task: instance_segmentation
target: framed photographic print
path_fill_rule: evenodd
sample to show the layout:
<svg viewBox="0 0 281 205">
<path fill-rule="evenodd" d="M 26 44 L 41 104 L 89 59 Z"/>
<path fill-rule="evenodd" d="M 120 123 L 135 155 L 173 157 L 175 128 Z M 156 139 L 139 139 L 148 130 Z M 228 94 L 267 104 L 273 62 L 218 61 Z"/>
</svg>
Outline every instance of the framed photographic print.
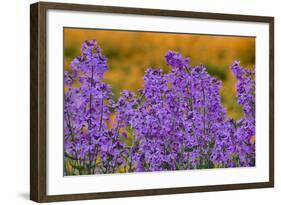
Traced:
<svg viewBox="0 0 281 205">
<path fill-rule="evenodd" d="M 30 114 L 31 125 L 30 156 L 30 183 L 31 201 L 44 202 L 184 193 L 259 188 L 274 187 L 274 21 L 273 17 L 132 8 L 39 2 L 31 5 L 30 32 L 31 87 Z"/>
</svg>

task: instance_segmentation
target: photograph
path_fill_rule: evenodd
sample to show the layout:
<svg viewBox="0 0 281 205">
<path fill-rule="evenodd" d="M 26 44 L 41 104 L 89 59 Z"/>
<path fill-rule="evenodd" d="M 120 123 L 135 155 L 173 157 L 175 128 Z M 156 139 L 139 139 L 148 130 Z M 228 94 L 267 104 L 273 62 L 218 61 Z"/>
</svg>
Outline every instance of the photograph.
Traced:
<svg viewBox="0 0 281 205">
<path fill-rule="evenodd" d="M 256 38 L 252 36 L 222 35 L 143 31 L 85 28 L 63 27 L 63 88 L 60 93 L 63 97 L 63 176 L 68 176 L 147 172 L 186 170 L 188 175 L 188 170 L 256 167 L 256 122 L 255 115 L 256 111 L 255 90 Z"/>
<path fill-rule="evenodd" d="M 45 2 L 38 2 L 30 6 L 30 175 L 30 199 L 37 202 L 50 202 L 176 194 L 264 188 L 274 188 L 274 17 L 258 15 L 218 12 L 218 13 L 188 10 L 131 7 Z"/>
</svg>

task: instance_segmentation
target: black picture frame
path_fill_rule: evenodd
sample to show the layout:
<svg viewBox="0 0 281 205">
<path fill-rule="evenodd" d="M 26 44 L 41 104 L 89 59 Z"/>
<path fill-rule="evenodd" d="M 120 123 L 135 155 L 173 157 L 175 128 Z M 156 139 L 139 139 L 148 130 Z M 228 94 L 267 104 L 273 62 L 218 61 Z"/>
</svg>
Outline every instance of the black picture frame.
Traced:
<svg viewBox="0 0 281 205">
<path fill-rule="evenodd" d="M 30 199 L 37 202 L 46 202 L 76 200 L 97 199 L 105 198 L 126 197 L 155 195 L 187 193 L 245 189 L 274 187 L 274 17 L 256 16 L 227 14 L 181 11 L 118 7 L 90 5 L 57 3 L 39 2 L 30 6 Z M 46 136 L 47 128 L 46 124 L 47 108 L 47 88 L 46 77 L 47 73 L 46 64 L 46 14 L 49 9 L 56 10 L 75 11 L 96 12 L 115 13 L 160 16 L 206 19 L 238 21 L 269 23 L 269 104 L 269 182 L 250 183 L 204 186 L 169 188 L 142 190 L 122 191 L 95 193 L 60 195 L 47 195 L 47 160 L 46 155 L 47 149 Z"/>
</svg>

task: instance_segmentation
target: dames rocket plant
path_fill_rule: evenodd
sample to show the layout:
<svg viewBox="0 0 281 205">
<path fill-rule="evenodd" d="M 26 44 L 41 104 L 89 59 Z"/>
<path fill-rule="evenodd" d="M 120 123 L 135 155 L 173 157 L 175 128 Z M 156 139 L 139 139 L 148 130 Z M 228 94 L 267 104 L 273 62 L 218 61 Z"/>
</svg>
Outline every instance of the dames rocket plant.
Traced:
<svg viewBox="0 0 281 205">
<path fill-rule="evenodd" d="M 101 49 L 95 40 L 89 40 L 82 43 L 81 55 L 76 57 L 71 63 L 71 69 L 64 72 L 64 175 L 98 174 L 130 172 L 136 172 L 214 168 L 242 167 L 255 166 L 255 71 L 243 68 L 236 60 L 230 68 L 237 80 L 236 88 L 238 104 L 242 106 L 244 114 L 243 118 L 236 121 L 228 117 L 220 96 L 221 81 L 210 75 L 203 65 L 192 67 L 189 58 L 184 58 L 181 54 L 174 51 L 168 51 L 165 56 L 166 63 L 171 67 L 171 71 L 167 74 L 163 72 L 161 68 L 149 68 L 145 71 L 143 88 L 136 93 L 126 90 L 122 91 L 118 100 L 114 102 L 111 86 L 104 82 L 103 76 L 108 70 L 107 58 L 103 55 Z"/>
</svg>

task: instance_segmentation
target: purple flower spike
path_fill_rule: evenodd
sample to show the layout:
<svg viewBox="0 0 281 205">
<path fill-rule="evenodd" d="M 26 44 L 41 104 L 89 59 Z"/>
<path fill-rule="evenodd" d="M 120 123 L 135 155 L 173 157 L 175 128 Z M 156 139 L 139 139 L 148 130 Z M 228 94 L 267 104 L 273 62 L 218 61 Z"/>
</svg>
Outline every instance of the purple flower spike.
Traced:
<svg viewBox="0 0 281 205">
<path fill-rule="evenodd" d="M 184 58 L 180 53 L 173 51 L 168 51 L 165 57 L 167 64 L 172 67 L 172 71 L 166 74 L 160 69 L 149 68 L 145 71 L 143 88 L 136 94 L 127 90 L 122 91 L 120 96 L 116 102 L 114 101 L 111 86 L 103 82 L 103 77 L 108 68 L 107 59 L 102 53 L 101 49 L 95 40 L 84 41 L 81 50 L 81 56 L 76 57 L 71 63 L 71 71 L 64 71 L 64 82 L 67 89 L 64 94 L 64 131 L 65 171 L 66 175 L 98 174 L 125 172 L 134 172 L 193 169 L 238 167 L 255 165 L 255 71 L 243 68 L 238 61 L 234 62 L 231 68 L 237 80 L 236 88 L 238 103 L 243 107 L 244 117 L 236 121 L 228 117 L 221 101 L 220 90 L 222 82 L 211 76 L 203 65 L 191 67 L 189 63 L 189 58 Z"/>
</svg>

